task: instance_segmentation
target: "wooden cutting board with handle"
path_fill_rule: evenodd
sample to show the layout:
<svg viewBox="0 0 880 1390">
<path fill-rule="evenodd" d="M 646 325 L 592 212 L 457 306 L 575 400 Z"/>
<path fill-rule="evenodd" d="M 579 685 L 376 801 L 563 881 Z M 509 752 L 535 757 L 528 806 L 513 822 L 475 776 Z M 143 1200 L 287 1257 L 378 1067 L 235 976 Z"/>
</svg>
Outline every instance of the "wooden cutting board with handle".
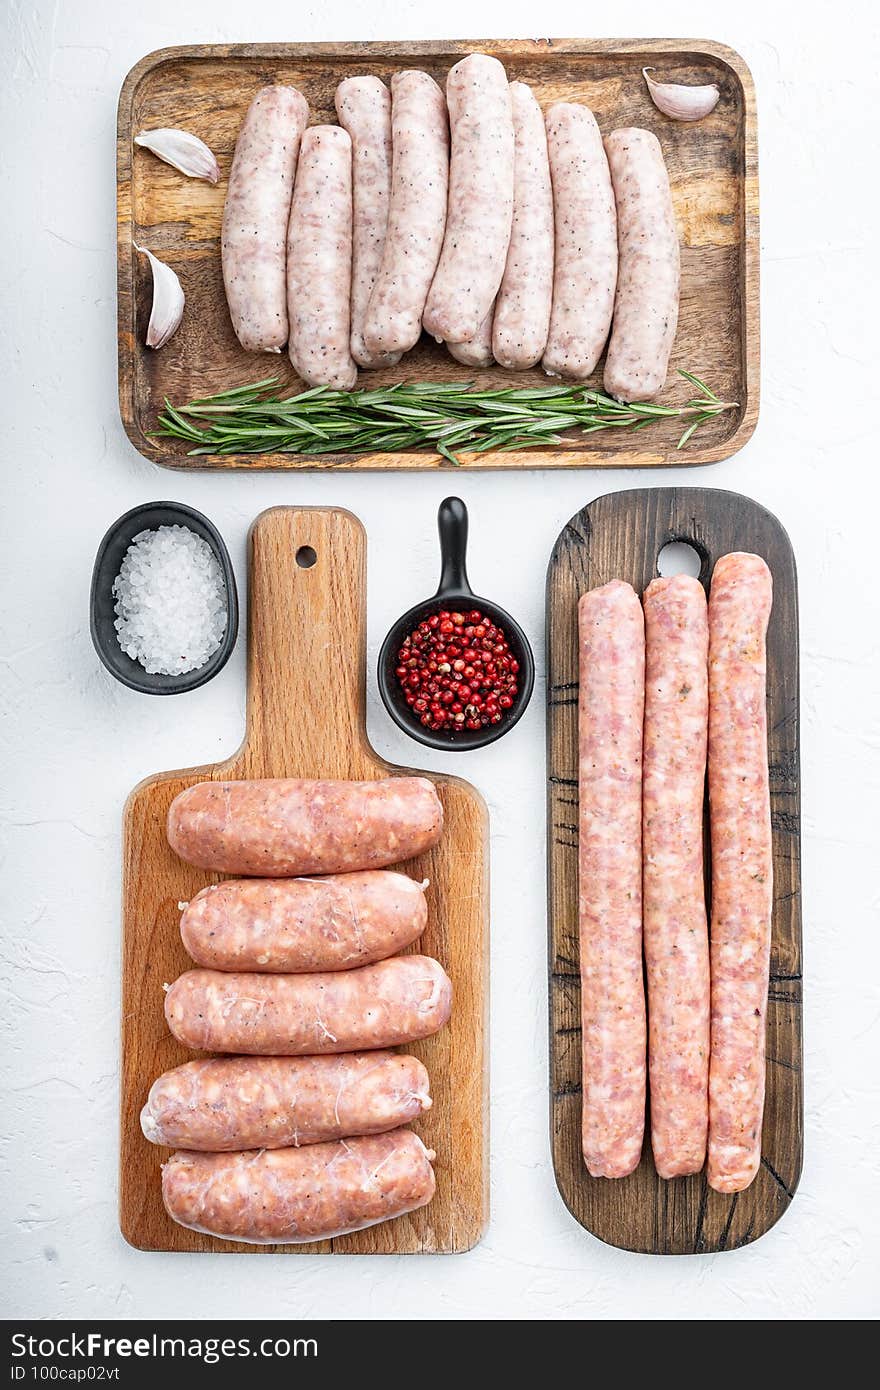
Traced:
<svg viewBox="0 0 880 1390">
<path fill-rule="evenodd" d="M 731 1250 L 757 1240 L 783 1216 L 795 1194 L 803 1157 L 803 1089 L 802 1085 L 798 615 L 796 567 L 790 543 L 780 523 L 759 504 L 736 493 L 700 488 L 657 488 L 626 491 L 602 496 L 574 515 L 559 536 L 550 561 L 547 584 L 548 702 L 548 879 L 551 1137 L 557 1185 L 570 1212 L 586 1229 L 610 1244 L 641 1253 L 684 1254 Z M 700 580 L 707 588 L 716 559 L 730 551 L 751 551 L 763 557 L 771 569 L 774 594 L 767 644 L 767 694 L 774 889 L 767 1043 L 767 1088 L 760 1169 L 752 1185 L 742 1193 L 724 1196 L 708 1188 L 705 1173 L 666 1182 L 656 1175 L 651 1155 L 648 1123 L 640 1167 L 626 1180 L 591 1178 L 581 1156 L 581 1068 L 578 927 L 578 652 L 576 607 L 580 593 L 616 578 L 629 582 L 640 595 L 657 573 L 657 557 L 665 545 L 676 540 L 689 544 L 701 557 Z"/>
<path fill-rule="evenodd" d="M 320 1243 L 264 1247 L 217 1240 L 180 1227 L 167 1217 L 160 1196 L 160 1166 L 170 1151 L 145 1141 L 138 1116 L 154 1078 L 193 1056 L 170 1035 L 163 1017 L 163 986 L 192 965 L 179 940 L 179 904 L 219 877 L 182 863 L 169 848 L 164 831 L 169 803 L 181 790 L 201 780 L 282 777 L 370 779 L 411 773 L 388 764 L 371 749 L 365 730 L 366 538 L 360 522 L 344 509 L 286 508 L 271 509 L 257 518 L 250 533 L 247 728 L 242 748 L 225 762 L 148 778 L 131 793 L 124 812 L 120 1224 L 126 1240 L 143 1250 L 315 1253 L 421 1253 L 465 1251 L 479 1240 L 488 1216 L 487 958 L 488 954 L 488 817 L 483 800 L 473 787 L 458 778 L 429 773 L 444 806 L 445 830 L 437 848 L 402 867 L 416 879 L 428 878 L 429 927 L 413 949 L 439 958 L 453 980 L 454 1002 L 451 1022 L 434 1037 L 406 1048 L 425 1062 L 432 1080 L 433 1107 L 414 1127 L 436 1154 L 437 1193 L 427 1208 L 367 1230 Z"/>
</svg>

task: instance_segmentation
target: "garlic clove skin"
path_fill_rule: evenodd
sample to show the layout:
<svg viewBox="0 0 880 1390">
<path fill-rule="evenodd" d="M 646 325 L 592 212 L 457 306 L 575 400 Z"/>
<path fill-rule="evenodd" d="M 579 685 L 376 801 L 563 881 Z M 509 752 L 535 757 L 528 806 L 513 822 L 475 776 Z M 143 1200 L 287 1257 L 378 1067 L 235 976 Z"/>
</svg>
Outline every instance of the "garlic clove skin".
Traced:
<svg viewBox="0 0 880 1390">
<path fill-rule="evenodd" d="M 182 319 L 185 303 L 185 296 L 179 278 L 172 268 L 161 261 L 145 248 L 134 243 L 135 249 L 148 257 L 152 271 L 153 293 L 151 312 L 146 338 L 146 346 L 155 349 L 163 347 L 175 333 Z"/>
<path fill-rule="evenodd" d="M 148 149 L 159 158 L 188 177 L 203 179 L 215 185 L 220 176 L 219 166 L 212 151 L 201 139 L 187 131 L 173 128 L 159 128 L 139 132 L 134 138 L 134 143 L 139 146 Z"/>
<path fill-rule="evenodd" d="M 644 67 L 642 72 L 654 105 L 664 114 L 672 119 L 684 122 L 692 122 L 702 119 L 714 109 L 720 98 L 720 90 L 716 84 L 693 86 L 678 84 L 656 82 L 648 75 L 653 69 Z"/>
</svg>

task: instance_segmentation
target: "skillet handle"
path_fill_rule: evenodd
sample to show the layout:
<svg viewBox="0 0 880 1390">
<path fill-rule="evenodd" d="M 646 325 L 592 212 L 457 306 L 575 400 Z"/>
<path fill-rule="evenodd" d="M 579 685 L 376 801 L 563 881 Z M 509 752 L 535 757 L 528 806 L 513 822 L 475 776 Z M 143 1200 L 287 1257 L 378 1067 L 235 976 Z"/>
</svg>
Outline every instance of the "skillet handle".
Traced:
<svg viewBox="0 0 880 1390">
<path fill-rule="evenodd" d="M 440 598 L 447 594 L 472 594 L 466 570 L 466 555 L 468 535 L 468 512 L 464 503 L 459 497 L 448 497 L 441 502 L 438 512 L 438 529 L 440 541 L 442 566 L 439 587 L 435 597 Z"/>
</svg>

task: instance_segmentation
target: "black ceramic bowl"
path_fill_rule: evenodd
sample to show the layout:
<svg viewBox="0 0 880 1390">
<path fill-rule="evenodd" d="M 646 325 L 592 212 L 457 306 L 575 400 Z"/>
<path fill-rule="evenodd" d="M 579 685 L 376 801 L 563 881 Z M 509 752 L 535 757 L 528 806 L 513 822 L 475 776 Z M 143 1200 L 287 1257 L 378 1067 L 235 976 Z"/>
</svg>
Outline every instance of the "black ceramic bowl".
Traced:
<svg viewBox="0 0 880 1390">
<path fill-rule="evenodd" d="M 385 707 L 398 726 L 423 745 L 440 750 L 462 751 L 486 746 L 506 734 L 524 713 L 533 691 L 535 671 L 533 653 L 524 632 L 509 613 L 493 602 L 474 594 L 468 582 L 466 567 L 468 516 L 464 502 L 455 496 L 441 502 L 438 518 L 442 565 L 440 583 L 436 594 L 411 608 L 392 626 L 383 643 L 378 659 L 378 685 Z M 519 664 L 518 693 L 513 704 L 499 723 L 474 730 L 463 728 L 433 730 L 425 727 L 407 703 L 396 674 L 399 650 L 405 638 L 425 619 L 442 608 L 453 611 L 478 607 L 496 625 L 503 629 L 512 654 Z"/>
<path fill-rule="evenodd" d="M 157 695 L 169 695 L 192 690 L 206 683 L 222 669 L 234 648 L 238 632 L 238 598 L 234 574 L 226 546 L 217 529 L 203 514 L 185 505 L 166 501 L 141 505 L 124 514 L 110 527 L 99 546 L 92 575 L 90 599 L 90 627 L 93 644 L 104 666 L 124 685 L 139 692 Z M 116 616 L 112 586 L 120 570 L 123 558 L 134 538 L 142 531 L 155 529 L 163 525 L 182 525 L 202 537 L 211 547 L 218 560 L 226 587 L 227 627 L 219 648 L 200 669 L 180 675 L 152 674 L 124 652 L 119 644 L 114 624 Z"/>
</svg>

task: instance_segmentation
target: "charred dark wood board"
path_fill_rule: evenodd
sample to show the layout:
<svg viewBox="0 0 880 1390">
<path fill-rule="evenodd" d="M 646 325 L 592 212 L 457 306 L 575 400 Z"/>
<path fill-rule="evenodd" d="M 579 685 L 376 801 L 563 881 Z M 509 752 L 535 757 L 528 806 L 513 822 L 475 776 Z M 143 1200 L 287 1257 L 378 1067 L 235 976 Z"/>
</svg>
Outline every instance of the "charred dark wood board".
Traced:
<svg viewBox="0 0 880 1390">
<path fill-rule="evenodd" d="M 570 1213 L 589 1231 L 607 1243 L 635 1252 L 663 1254 L 707 1253 L 736 1249 L 761 1237 L 782 1217 L 794 1195 L 801 1171 L 803 1148 L 803 1091 L 802 1080 L 798 615 L 796 569 L 791 545 L 779 521 L 757 503 L 735 493 L 703 488 L 637 489 L 603 496 L 576 514 L 562 530 L 551 555 L 547 583 L 548 884 L 551 1136 L 556 1183 Z M 774 600 L 768 635 L 768 730 L 773 847 L 774 897 L 767 1044 L 767 1090 L 760 1170 L 750 1188 L 734 1196 L 709 1190 L 704 1173 L 671 1181 L 659 1179 L 653 1167 L 648 1124 L 641 1163 L 626 1180 L 592 1179 L 581 1156 L 581 1069 L 578 925 L 578 654 L 576 608 L 580 593 L 616 578 L 630 582 L 639 594 L 657 574 L 657 554 L 671 541 L 687 541 L 702 557 L 701 579 L 707 590 L 716 558 L 733 550 L 761 554 L 773 572 Z"/>
</svg>

